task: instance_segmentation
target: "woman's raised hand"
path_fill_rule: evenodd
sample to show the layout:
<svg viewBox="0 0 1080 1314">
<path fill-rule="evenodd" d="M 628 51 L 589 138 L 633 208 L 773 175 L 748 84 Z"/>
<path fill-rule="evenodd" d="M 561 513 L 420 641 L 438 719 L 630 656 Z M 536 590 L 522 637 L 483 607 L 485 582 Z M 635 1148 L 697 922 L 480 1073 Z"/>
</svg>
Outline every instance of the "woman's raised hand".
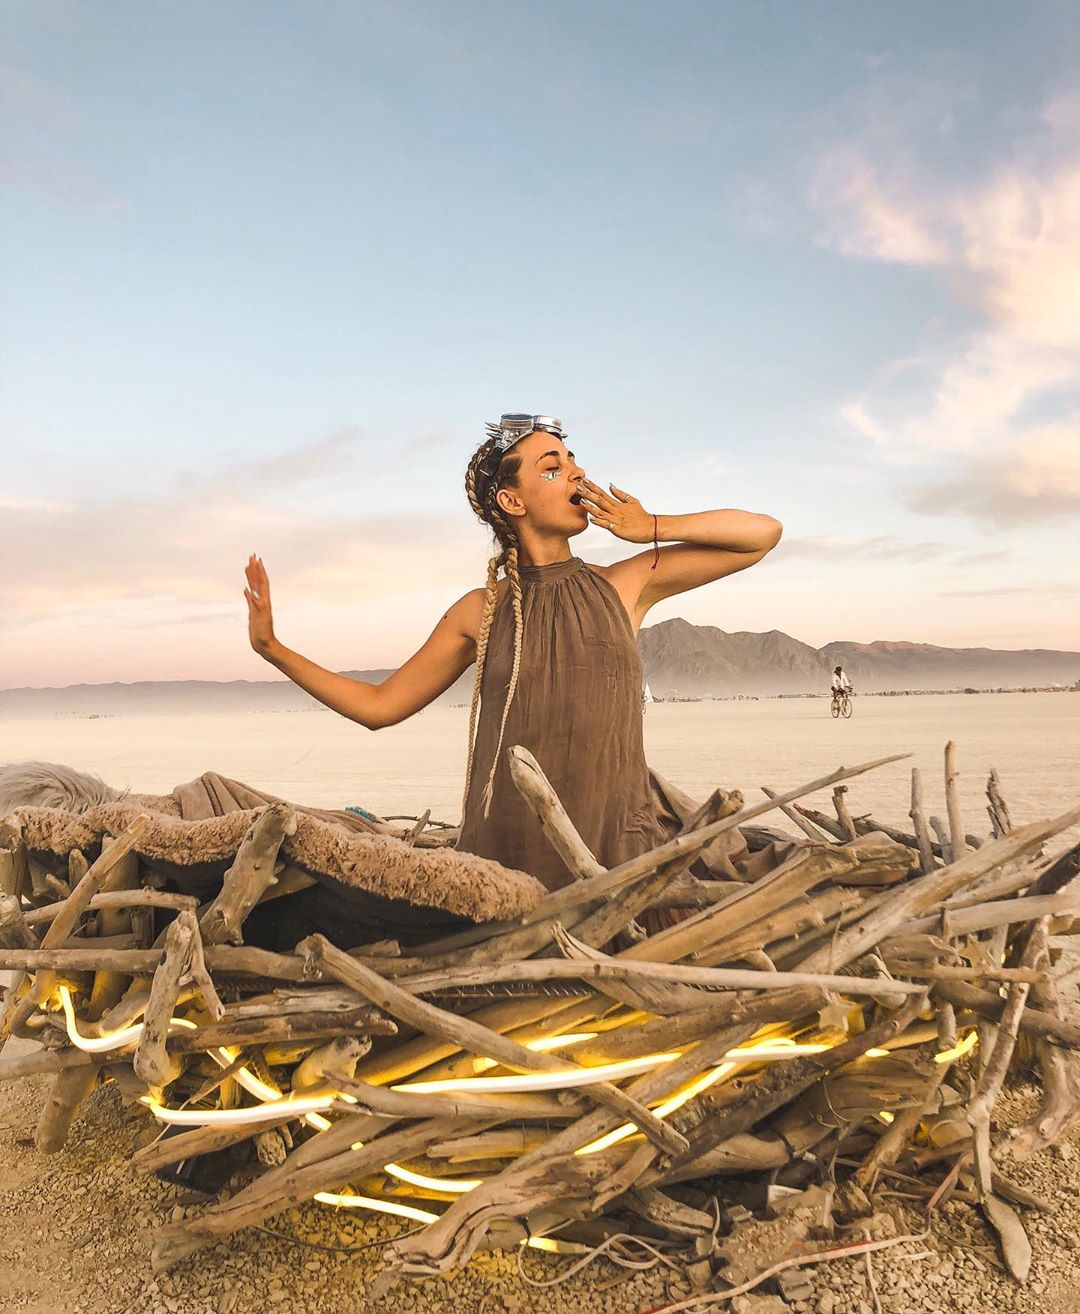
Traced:
<svg viewBox="0 0 1080 1314">
<path fill-rule="evenodd" d="M 275 640 L 272 615 L 269 580 L 261 559 L 252 553 L 245 568 L 247 583 L 244 594 L 248 604 L 249 636 L 251 646 L 259 655 L 264 655 L 269 651 Z"/>
</svg>

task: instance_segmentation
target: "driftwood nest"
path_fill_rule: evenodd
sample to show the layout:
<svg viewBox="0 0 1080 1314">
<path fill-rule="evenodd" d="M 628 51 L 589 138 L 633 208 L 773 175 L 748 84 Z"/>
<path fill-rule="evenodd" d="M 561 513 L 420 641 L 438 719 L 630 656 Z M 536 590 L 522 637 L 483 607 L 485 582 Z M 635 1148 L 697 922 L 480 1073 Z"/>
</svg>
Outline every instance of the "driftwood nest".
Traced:
<svg viewBox="0 0 1080 1314">
<path fill-rule="evenodd" d="M 889 1190 L 934 1207 L 952 1194 L 978 1203 L 998 1233 L 1009 1269 L 1023 1281 L 1031 1254 L 1017 1207 L 1042 1204 L 1009 1180 L 1008 1162 L 1060 1142 L 1080 1107 L 1080 1024 L 1065 995 L 1078 974 L 1061 951 L 1080 911 L 1080 850 L 1060 837 L 1080 820 L 1080 805 L 1055 819 L 1013 827 L 994 773 L 987 788 L 990 836 L 967 834 L 959 810 L 955 746 L 945 746 L 945 820 L 925 816 L 918 770 L 912 770 L 911 833 L 851 813 L 843 781 L 896 758 L 846 769 L 748 807 L 737 792 L 720 790 L 685 814 L 680 834 L 610 871 L 587 850 L 536 762 L 521 746 L 509 750 L 513 777 L 576 879 L 558 892 L 538 895 L 523 876 L 489 864 L 498 920 L 459 916 L 454 931 L 348 944 L 328 926 L 272 950 L 245 936 L 273 900 L 279 937 L 290 905 L 323 874 L 297 866 L 298 810 L 279 800 L 236 814 L 213 890 L 184 893 L 181 818 L 168 856 L 160 852 L 160 817 L 129 803 L 112 826 L 56 809 L 17 808 L 0 825 L 0 967 L 14 974 L 3 1001 L 0 1037 L 37 1037 L 41 1050 L 0 1060 L 0 1077 L 55 1073 L 36 1136 L 44 1152 L 63 1147 L 79 1104 L 98 1083 L 112 1080 L 159 1136 L 136 1153 L 136 1167 L 160 1174 L 229 1151 L 242 1184 L 195 1216 L 159 1228 L 154 1253 L 158 1269 L 303 1201 L 399 1213 L 422 1224 L 387 1245 L 385 1280 L 447 1273 L 482 1247 L 532 1246 L 578 1254 L 621 1232 L 679 1245 L 703 1285 L 752 1284 L 779 1254 L 746 1208 L 794 1195 L 814 1203 L 814 1217 L 785 1235 L 778 1270 L 821 1246 L 813 1231 L 867 1211 Z M 442 847 L 450 871 L 455 830 L 428 830 L 426 816 L 364 850 L 376 889 L 387 861 L 406 882 Z M 1032 1061 L 1041 1069 L 1042 1105 L 1029 1124 L 992 1136 L 993 1107 L 1011 1067 Z M 689 869 L 711 851 L 730 879 L 700 880 Z M 832 786 L 835 817 L 796 801 Z M 755 824 L 780 809 L 799 835 Z M 676 907 L 682 920 L 645 935 L 659 911 Z M 85 847 L 57 840 L 79 823 Z"/>
</svg>

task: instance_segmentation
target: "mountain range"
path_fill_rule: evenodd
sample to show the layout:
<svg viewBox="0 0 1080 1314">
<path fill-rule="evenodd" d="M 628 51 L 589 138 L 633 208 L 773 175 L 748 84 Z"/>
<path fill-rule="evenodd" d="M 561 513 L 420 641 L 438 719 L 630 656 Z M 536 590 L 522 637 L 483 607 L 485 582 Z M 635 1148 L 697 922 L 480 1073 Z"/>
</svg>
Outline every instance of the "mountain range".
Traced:
<svg viewBox="0 0 1080 1314">
<path fill-rule="evenodd" d="M 818 650 L 782 632 L 729 632 L 677 618 L 643 628 L 638 636 L 644 674 L 656 699 L 819 693 L 827 691 L 833 666 L 842 664 L 859 692 L 989 689 L 1057 685 L 1071 687 L 1080 683 L 1080 653 L 1040 649 L 951 648 L 905 641 L 831 642 Z M 0 690 L 0 717 L 202 712 L 304 711 L 321 705 L 287 678 L 262 680 L 206 681 L 201 680 L 84 684 L 53 688 L 17 688 Z M 471 700 L 474 671 L 472 667 L 436 701 L 436 705 L 461 704 Z M 379 684 L 392 672 L 390 668 L 342 671 L 342 675 Z"/>
</svg>

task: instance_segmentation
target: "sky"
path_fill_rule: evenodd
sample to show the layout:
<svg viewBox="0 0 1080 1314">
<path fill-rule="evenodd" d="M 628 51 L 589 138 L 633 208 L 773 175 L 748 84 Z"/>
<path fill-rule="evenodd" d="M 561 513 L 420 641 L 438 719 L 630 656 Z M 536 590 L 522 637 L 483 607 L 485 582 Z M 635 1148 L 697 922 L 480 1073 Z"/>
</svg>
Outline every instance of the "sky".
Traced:
<svg viewBox="0 0 1080 1314">
<path fill-rule="evenodd" d="M 492 538 L 467 507 L 462 476 L 486 422 L 509 410 L 557 415 L 590 478 L 628 490 L 659 515 L 731 507 L 766 513 L 784 522 L 781 544 L 756 567 L 653 607 L 646 625 L 676 616 L 729 631 L 780 629 L 806 642 L 908 640 L 952 646 L 1080 648 L 1080 20 L 1073 0 L 1020 7 L 988 0 L 893 5 L 641 0 L 397 0 L 393 3 L 0 0 L 0 168 L 3 271 L 0 334 L 0 688 L 143 680 L 280 678 L 248 645 L 244 565 L 252 551 L 266 562 L 280 641 L 331 670 L 396 666 L 422 644 L 450 602 L 483 582 Z M 591 526 L 570 550 L 603 564 L 641 550 Z"/>
</svg>

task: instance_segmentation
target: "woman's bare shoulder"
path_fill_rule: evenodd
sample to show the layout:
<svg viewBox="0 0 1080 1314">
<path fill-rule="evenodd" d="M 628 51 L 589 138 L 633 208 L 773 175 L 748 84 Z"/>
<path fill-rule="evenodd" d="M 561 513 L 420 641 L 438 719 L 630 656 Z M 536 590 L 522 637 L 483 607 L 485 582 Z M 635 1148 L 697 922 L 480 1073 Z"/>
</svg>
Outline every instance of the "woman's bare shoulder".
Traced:
<svg viewBox="0 0 1080 1314">
<path fill-rule="evenodd" d="M 631 567 L 629 561 L 618 561 L 605 566 L 586 562 L 587 567 L 606 581 L 618 593 L 630 621 L 632 630 L 636 634 L 640 625 L 641 617 L 638 613 L 638 600 L 640 596 L 642 581 L 639 569 Z"/>
<path fill-rule="evenodd" d="M 475 641 L 479 635 L 487 591 L 482 586 L 469 591 L 453 604 L 446 615 L 453 615 L 462 632 Z M 501 598 L 510 583 L 504 578 L 496 582 L 497 598 Z"/>
</svg>

